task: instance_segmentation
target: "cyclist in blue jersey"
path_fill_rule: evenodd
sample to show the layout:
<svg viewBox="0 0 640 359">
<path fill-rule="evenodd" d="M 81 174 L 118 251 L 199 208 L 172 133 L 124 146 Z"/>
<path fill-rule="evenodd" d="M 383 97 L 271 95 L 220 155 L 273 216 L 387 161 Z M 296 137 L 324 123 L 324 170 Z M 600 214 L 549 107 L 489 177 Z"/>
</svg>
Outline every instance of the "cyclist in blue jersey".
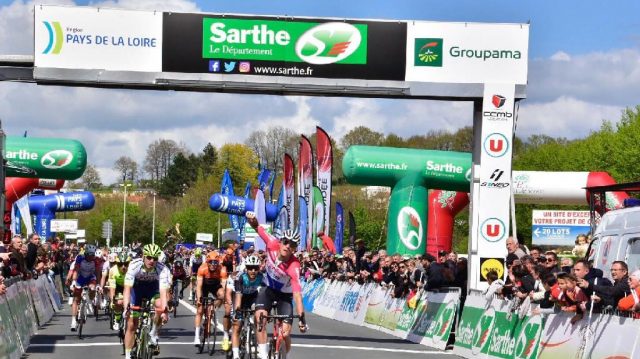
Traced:
<svg viewBox="0 0 640 359">
<path fill-rule="evenodd" d="M 260 259 L 256 256 L 248 256 L 244 262 L 244 272 L 240 274 L 234 282 L 235 295 L 234 306 L 231 315 L 234 321 L 232 336 L 232 351 L 234 359 L 240 359 L 239 351 L 242 314 L 240 310 L 250 309 L 255 302 L 260 288 L 264 286 L 263 281 L 263 275 L 260 271 Z M 244 319 L 249 320 L 249 318 Z"/>
</svg>

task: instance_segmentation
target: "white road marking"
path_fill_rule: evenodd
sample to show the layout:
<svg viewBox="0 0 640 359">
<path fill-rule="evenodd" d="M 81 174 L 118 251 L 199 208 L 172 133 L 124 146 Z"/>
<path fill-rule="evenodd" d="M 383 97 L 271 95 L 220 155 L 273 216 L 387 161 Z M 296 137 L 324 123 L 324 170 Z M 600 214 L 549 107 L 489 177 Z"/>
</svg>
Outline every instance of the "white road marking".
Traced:
<svg viewBox="0 0 640 359">
<path fill-rule="evenodd" d="M 197 312 L 197 309 L 193 306 L 187 302 L 181 299 L 179 301 L 183 306 L 194 314 L 198 313 Z M 222 324 L 218 321 L 216 325 L 217 330 L 221 332 L 224 331 L 224 328 Z"/>
<path fill-rule="evenodd" d="M 381 348 L 334 345 L 299 344 L 293 344 L 291 346 L 302 348 L 318 348 L 331 349 L 354 350 L 389 352 L 403 353 L 422 354 L 438 354 L 450 355 L 454 354 L 449 352 L 435 351 L 411 350 L 403 349 Z M 94 347 L 111 346 L 121 346 L 121 343 L 105 342 L 99 342 L 95 343 L 67 343 L 45 344 L 31 344 L 30 347 L 89 347 L 96 346 Z M 160 341 L 160 346 L 175 345 L 191 345 L 195 346 L 193 342 L 164 342 Z M 220 343 L 216 343 L 216 347 L 222 344 Z"/>
</svg>

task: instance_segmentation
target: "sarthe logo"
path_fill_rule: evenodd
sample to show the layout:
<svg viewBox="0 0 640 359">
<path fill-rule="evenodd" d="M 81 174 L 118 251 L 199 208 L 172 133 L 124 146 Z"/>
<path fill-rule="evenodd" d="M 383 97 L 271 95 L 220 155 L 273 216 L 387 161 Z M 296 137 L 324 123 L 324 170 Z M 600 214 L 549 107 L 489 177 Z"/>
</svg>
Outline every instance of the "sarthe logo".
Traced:
<svg viewBox="0 0 640 359">
<path fill-rule="evenodd" d="M 419 249 L 422 243 L 423 235 L 422 221 L 419 215 L 415 209 L 409 206 L 405 206 L 399 211 L 397 219 L 397 228 L 400 239 L 407 249 L 414 250 Z"/>
<path fill-rule="evenodd" d="M 439 38 L 415 38 L 414 66 L 421 66 L 442 67 L 443 63 L 443 39 Z"/>
<path fill-rule="evenodd" d="M 496 321 L 496 316 L 495 309 L 489 307 L 482 315 L 479 320 L 473 332 L 472 342 L 471 346 L 472 346 L 471 350 L 474 355 L 480 354 L 485 347 L 490 341 L 492 331 Z"/>
<path fill-rule="evenodd" d="M 537 315 L 528 318 L 527 322 L 522 327 L 520 334 L 517 339 L 515 349 L 514 358 L 519 359 L 528 359 L 537 357 L 539 339 L 542 333 L 543 328 L 541 316 Z"/>
<path fill-rule="evenodd" d="M 492 103 L 495 107 L 496 108 L 500 108 L 505 104 L 506 100 L 506 98 L 505 97 L 500 95 L 494 94 L 492 97 Z"/>
<path fill-rule="evenodd" d="M 48 33 L 48 43 L 46 47 L 43 52 L 43 54 L 59 54 L 62 48 L 63 44 L 64 37 L 61 25 L 58 21 L 51 21 L 53 22 L 46 21 L 42 21 Z"/>
<path fill-rule="evenodd" d="M 504 238 L 506 234 L 506 227 L 503 221 L 497 218 L 493 217 L 487 219 L 482 223 L 480 228 L 481 234 L 484 239 L 489 242 L 497 242 Z"/>
<path fill-rule="evenodd" d="M 335 63 L 347 58 L 359 48 L 362 42 L 362 37 L 360 31 L 354 26 L 347 23 L 335 22 L 331 22 L 316 26 L 306 31 L 298 40 L 295 47 L 296 54 L 304 61 L 311 64 L 322 65 Z"/>
<path fill-rule="evenodd" d="M 57 169 L 62 168 L 66 166 L 71 163 L 73 159 L 73 155 L 70 151 L 64 150 L 53 150 L 43 155 L 40 162 L 43 167 L 50 169 Z"/>
</svg>

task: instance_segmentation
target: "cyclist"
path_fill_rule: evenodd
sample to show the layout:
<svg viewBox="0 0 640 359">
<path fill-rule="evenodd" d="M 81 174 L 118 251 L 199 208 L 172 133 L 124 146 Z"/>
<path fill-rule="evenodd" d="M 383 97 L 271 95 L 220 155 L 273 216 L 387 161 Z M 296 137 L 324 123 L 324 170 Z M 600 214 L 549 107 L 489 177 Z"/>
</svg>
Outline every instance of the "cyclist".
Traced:
<svg viewBox="0 0 640 359">
<path fill-rule="evenodd" d="M 191 274 L 191 281 L 192 289 L 196 283 L 197 273 L 200 267 L 203 263 L 206 257 L 202 253 L 202 248 L 196 247 L 193 252 L 190 258 Z M 195 291 L 191 290 L 189 297 L 189 300 L 192 300 L 193 292 Z"/>
<path fill-rule="evenodd" d="M 103 288 L 108 284 L 107 279 L 108 281 L 110 269 L 116 264 L 117 257 L 117 253 L 108 253 L 106 257 L 104 254 L 102 258 L 105 259 L 101 270 L 101 274 L 100 287 Z M 106 304 L 106 296 L 102 294 L 102 300 L 101 307 L 104 308 Z"/>
<path fill-rule="evenodd" d="M 234 359 L 239 359 L 240 332 L 241 328 L 242 314 L 241 310 L 245 310 L 250 309 L 255 302 L 259 290 L 263 285 L 263 275 L 260 271 L 260 259 L 256 256 L 248 256 L 244 262 L 244 273 L 241 273 L 234 283 L 235 294 L 234 307 L 231 314 L 234 322 L 232 336 L 232 351 Z"/>
<path fill-rule="evenodd" d="M 199 345 L 199 340 L 201 325 L 201 321 L 204 310 L 203 299 L 212 294 L 216 299 L 216 309 L 219 305 L 219 302 L 224 301 L 224 289 L 222 285 L 227 278 L 227 274 L 226 269 L 220 263 L 218 251 L 212 251 L 207 255 L 206 262 L 201 265 L 197 272 L 196 296 L 198 305 L 194 323 L 195 327 L 195 335 L 194 344 Z M 228 331 L 229 329 L 229 321 L 227 317 L 224 320 L 224 332 L 223 349 L 228 351 L 229 343 Z M 225 340 L 226 342 L 226 349 L 224 347 Z"/>
<path fill-rule="evenodd" d="M 253 212 L 247 211 L 246 216 L 248 222 L 266 244 L 265 272 L 264 279 L 265 289 L 258 292 L 255 305 L 256 313 L 255 312 L 256 323 L 270 312 L 274 301 L 277 301 L 278 315 L 293 315 L 292 299 L 294 301 L 299 317 L 299 329 L 303 334 L 307 329 L 302 302 L 300 279 L 300 263 L 293 254 L 297 248 L 300 240 L 300 236 L 297 231 L 285 230 L 280 241 L 265 232 L 258 222 Z M 266 323 L 262 323 L 260 330 L 256 332 L 256 341 L 258 345 L 258 354 L 263 359 L 267 358 L 267 343 Z M 291 345 L 290 333 L 292 320 L 284 320 L 282 327 L 287 353 L 290 351 Z"/>
<path fill-rule="evenodd" d="M 93 304 L 96 292 L 101 290 L 97 284 L 101 274 L 102 260 L 96 256 L 96 246 L 92 244 L 88 244 L 84 250 L 84 254 L 76 256 L 72 270 L 70 268 L 69 276 L 73 281 L 71 287 L 73 291 L 74 299 L 72 306 L 71 331 L 75 331 L 77 327 L 77 316 L 78 306 L 81 300 L 82 289 L 85 285 L 89 287 L 89 297 Z M 93 310 L 93 306 L 89 305 L 90 310 Z"/>
<path fill-rule="evenodd" d="M 120 328 L 120 324 L 123 308 L 123 294 L 125 278 L 125 275 L 131 259 L 127 253 L 123 251 L 116 257 L 114 266 L 110 269 L 108 277 L 108 284 L 110 288 L 109 294 L 112 308 L 114 312 L 114 317 L 113 330 L 118 331 Z"/>
<path fill-rule="evenodd" d="M 184 265 L 182 257 L 175 257 L 173 261 L 172 270 L 171 269 L 172 277 L 172 284 L 171 288 L 174 288 L 180 292 L 178 293 L 172 293 L 173 296 L 178 296 L 179 299 L 182 299 L 183 295 L 183 291 L 185 290 L 188 285 L 188 276 L 186 271 Z M 181 288 L 175 287 L 176 281 L 178 280 L 182 281 L 182 284 Z"/>
<path fill-rule="evenodd" d="M 143 298 L 151 299 L 151 304 L 155 306 L 155 316 L 152 327 L 150 331 L 150 341 L 156 355 L 159 353 L 158 342 L 158 331 L 163 321 L 166 322 L 168 319 L 167 310 L 167 294 L 170 283 L 170 273 L 169 269 L 158 261 L 161 251 L 160 246 L 153 244 L 146 244 L 143 249 L 143 257 L 132 261 L 126 273 L 124 282 L 123 303 L 124 308 L 129 308 L 131 315 L 128 316 L 127 326 L 125 336 L 125 359 L 131 359 L 131 351 L 135 341 L 135 332 L 139 315 L 140 314 L 137 310 L 142 304 Z"/>
</svg>

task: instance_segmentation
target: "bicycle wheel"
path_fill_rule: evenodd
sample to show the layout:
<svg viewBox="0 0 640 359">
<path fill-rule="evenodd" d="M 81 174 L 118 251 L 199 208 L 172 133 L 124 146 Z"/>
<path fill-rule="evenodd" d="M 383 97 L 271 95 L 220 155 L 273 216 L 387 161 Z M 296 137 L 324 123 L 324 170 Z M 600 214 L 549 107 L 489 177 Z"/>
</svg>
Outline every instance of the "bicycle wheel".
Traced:
<svg viewBox="0 0 640 359">
<path fill-rule="evenodd" d="M 152 352 L 149 347 L 149 329 L 145 324 L 140 331 L 139 346 L 139 352 L 140 354 L 138 358 L 141 359 L 151 359 L 152 355 Z"/>
<path fill-rule="evenodd" d="M 273 338 L 269 341 L 268 352 L 269 359 L 276 359 L 276 340 Z"/>
<path fill-rule="evenodd" d="M 209 322 L 210 330 L 210 340 L 209 355 L 211 356 L 213 355 L 215 351 L 215 347 L 217 339 L 217 320 L 215 308 L 213 303 L 210 304 L 211 308 L 210 324 Z"/>
<path fill-rule="evenodd" d="M 78 335 L 79 339 L 82 339 L 82 331 L 86 315 L 85 310 L 86 310 L 85 305 L 85 301 L 83 300 L 80 305 L 79 311 L 77 315 L 77 325 Z"/>
<path fill-rule="evenodd" d="M 204 314 L 202 324 L 200 329 L 200 343 L 198 352 L 201 353 L 204 351 L 205 345 L 208 340 L 208 333 L 209 327 L 208 329 L 207 318 Z"/>
</svg>

